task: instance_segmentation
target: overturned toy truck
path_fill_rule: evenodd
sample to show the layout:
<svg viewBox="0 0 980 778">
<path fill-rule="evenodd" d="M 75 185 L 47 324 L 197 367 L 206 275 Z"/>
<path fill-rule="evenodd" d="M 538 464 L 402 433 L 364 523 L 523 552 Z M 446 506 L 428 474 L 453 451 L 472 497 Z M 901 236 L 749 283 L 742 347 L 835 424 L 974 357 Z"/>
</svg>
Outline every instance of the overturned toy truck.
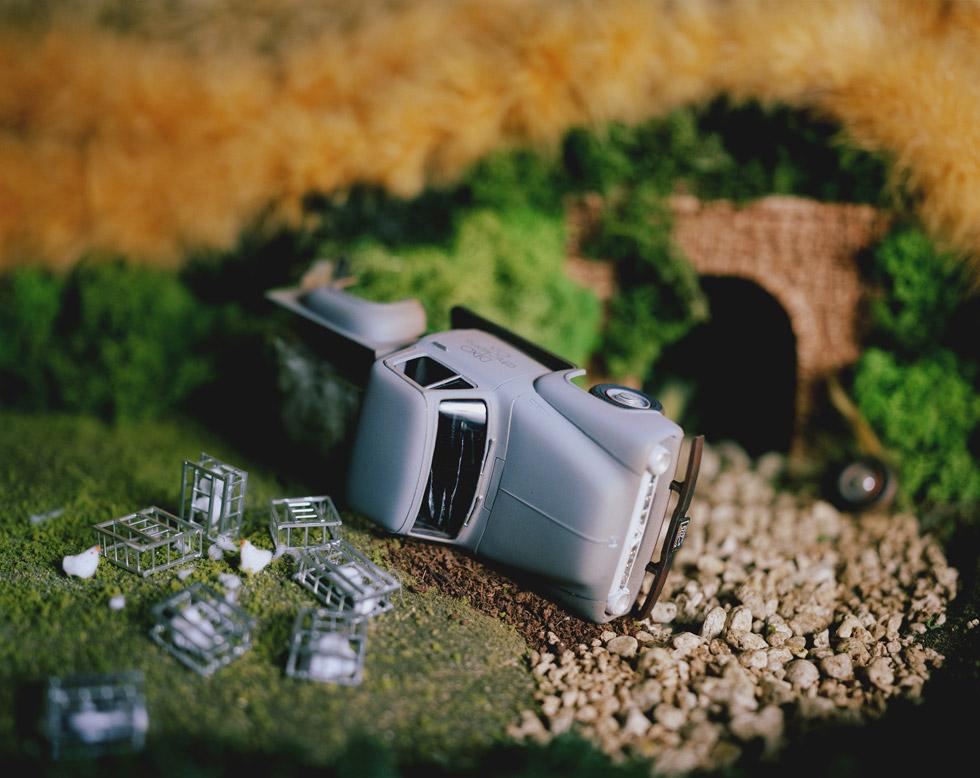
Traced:
<svg viewBox="0 0 980 778">
<path fill-rule="evenodd" d="M 603 623 L 633 611 L 638 618 L 646 616 L 659 596 L 674 554 L 683 541 L 700 460 L 702 437 L 691 441 L 683 482 L 675 479 L 683 441 L 683 429 L 663 415 L 659 402 L 643 393 L 620 385 L 601 384 L 586 392 L 571 382 L 585 371 L 463 308 L 452 309 L 452 330 L 426 335 L 426 314 L 417 300 L 375 304 L 327 284 L 269 291 L 270 300 L 299 316 L 298 325 L 310 345 L 356 380 L 366 378 L 366 390 L 349 472 L 348 503 L 390 532 L 458 546 L 534 577 L 546 593 L 579 617 Z M 653 574 L 644 598 L 638 602 L 647 572 Z"/>
</svg>

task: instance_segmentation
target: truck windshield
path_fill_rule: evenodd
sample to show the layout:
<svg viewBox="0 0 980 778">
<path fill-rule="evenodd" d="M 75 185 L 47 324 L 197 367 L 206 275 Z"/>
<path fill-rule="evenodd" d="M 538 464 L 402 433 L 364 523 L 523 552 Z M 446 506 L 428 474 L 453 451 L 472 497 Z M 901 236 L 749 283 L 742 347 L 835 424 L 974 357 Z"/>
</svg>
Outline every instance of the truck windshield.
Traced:
<svg viewBox="0 0 980 778">
<path fill-rule="evenodd" d="M 456 537 L 471 511 L 487 442 L 487 408 L 484 402 L 477 400 L 449 400 L 440 402 L 437 433 L 427 485 L 413 530 L 418 533 L 450 538 Z"/>
</svg>

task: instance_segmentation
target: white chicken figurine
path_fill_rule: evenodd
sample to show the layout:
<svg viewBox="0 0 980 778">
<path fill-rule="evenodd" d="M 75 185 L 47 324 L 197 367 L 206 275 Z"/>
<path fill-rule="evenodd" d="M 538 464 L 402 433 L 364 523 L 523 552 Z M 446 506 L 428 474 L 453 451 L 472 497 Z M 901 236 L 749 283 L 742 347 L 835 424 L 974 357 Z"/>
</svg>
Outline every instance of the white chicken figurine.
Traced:
<svg viewBox="0 0 980 778">
<path fill-rule="evenodd" d="M 95 545 L 76 555 L 68 555 L 64 557 L 62 563 L 63 569 L 67 575 L 83 578 L 89 578 L 93 576 L 99 564 L 100 558 L 101 546 Z"/>
<path fill-rule="evenodd" d="M 258 573 L 263 569 L 271 562 L 273 555 L 271 550 L 263 549 L 259 549 L 246 539 L 242 539 L 240 545 L 240 568 L 245 572 L 254 574 Z"/>
</svg>

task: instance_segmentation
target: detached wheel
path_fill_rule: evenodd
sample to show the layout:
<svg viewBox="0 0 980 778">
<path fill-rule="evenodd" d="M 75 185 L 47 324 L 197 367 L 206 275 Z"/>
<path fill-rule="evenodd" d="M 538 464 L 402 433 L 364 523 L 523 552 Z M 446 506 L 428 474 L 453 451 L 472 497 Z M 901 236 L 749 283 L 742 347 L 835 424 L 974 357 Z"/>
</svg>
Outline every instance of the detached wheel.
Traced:
<svg viewBox="0 0 980 778">
<path fill-rule="evenodd" d="M 860 511 L 889 505 L 894 498 L 897 490 L 897 480 L 893 470 L 885 463 L 875 458 L 867 457 L 846 463 L 833 471 L 828 483 L 831 499 L 838 508 L 848 511 Z"/>
<path fill-rule="evenodd" d="M 662 404 L 655 398 L 639 390 L 615 384 L 599 384 L 592 387 L 588 392 L 604 401 L 619 407 L 637 410 L 647 410 L 662 411 Z"/>
</svg>

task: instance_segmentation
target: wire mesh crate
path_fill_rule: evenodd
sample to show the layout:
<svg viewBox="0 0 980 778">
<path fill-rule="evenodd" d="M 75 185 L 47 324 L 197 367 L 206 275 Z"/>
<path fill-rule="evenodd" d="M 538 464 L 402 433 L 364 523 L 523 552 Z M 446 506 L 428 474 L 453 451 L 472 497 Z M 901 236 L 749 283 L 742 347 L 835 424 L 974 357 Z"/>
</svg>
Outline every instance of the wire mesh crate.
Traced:
<svg viewBox="0 0 980 778">
<path fill-rule="evenodd" d="M 155 623 L 151 631 L 153 639 L 186 666 L 205 676 L 228 664 L 250 648 L 253 621 L 245 612 L 204 584 L 196 583 L 154 607 L 153 612 Z"/>
<path fill-rule="evenodd" d="M 342 522 L 331 498 L 327 496 L 309 496 L 292 498 L 272 499 L 270 507 L 270 531 L 277 550 L 281 548 L 302 550 L 326 546 L 335 539 L 334 528 L 340 526 Z"/>
<path fill-rule="evenodd" d="M 340 614 L 321 609 L 301 609 L 294 624 L 286 672 L 290 677 L 321 682 L 329 682 L 348 685 L 358 684 L 362 680 L 367 632 L 367 619 L 350 613 Z"/>
<path fill-rule="evenodd" d="M 137 671 L 99 675 L 80 675 L 63 678 L 53 677 L 48 681 L 43 727 L 54 759 L 92 757 L 112 753 L 131 753 L 142 749 L 149 723 L 143 688 L 143 674 Z"/>
<path fill-rule="evenodd" d="M 215 539 L 219 536 L 238 538 L 242 527 L 247 487 L 247 472 L 220 461 L 203 452 L 198 462 L 184 460 L 182 472 L 181 507 L 180 517 L 203 528 L 207 537 Z"/>
<path fill-rule="evenodd" d="M 202 529 L 155 506 L 151 506 L 131 514 L 94 525 L 96 536 L 103 557 L 114 564 L 144 577 L 202 556 L 203 540 Z"/>
<path fill-rule="evenodd" d="M 301 585 L 310 590 L 328 611 L 335 613 L 349 613 L 366 618 L 386 612 L 393 607 L 392 597 L 400 588 L 400 584 L 396 578 L 373 563 L 364 555 L 344 540 L 337 540 L 322 548 L 309 550 L 300 557 L 297 570 L 294 577 Z"/>
</svg>

